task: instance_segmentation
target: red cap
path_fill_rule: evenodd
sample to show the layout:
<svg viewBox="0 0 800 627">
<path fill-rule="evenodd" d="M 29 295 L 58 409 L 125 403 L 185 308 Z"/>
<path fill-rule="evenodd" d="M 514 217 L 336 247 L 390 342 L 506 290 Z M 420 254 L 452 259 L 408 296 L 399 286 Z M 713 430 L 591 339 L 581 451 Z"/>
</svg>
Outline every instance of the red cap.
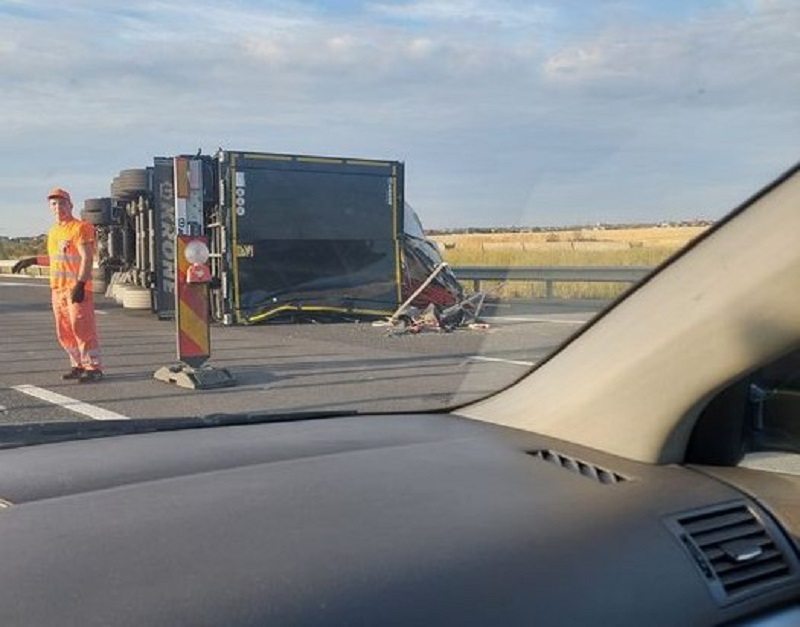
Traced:
<svg viewBox="0 0 800 627">
<path fill-rule="evenodd" d="M 47 196 L 48 200 L 54 198 L 61 198 L 66 200 L 71 203 L 71 197 L 69 193 L 65 189 L 56 187 L 56 188 L 51 189 Z"/>
</svg>

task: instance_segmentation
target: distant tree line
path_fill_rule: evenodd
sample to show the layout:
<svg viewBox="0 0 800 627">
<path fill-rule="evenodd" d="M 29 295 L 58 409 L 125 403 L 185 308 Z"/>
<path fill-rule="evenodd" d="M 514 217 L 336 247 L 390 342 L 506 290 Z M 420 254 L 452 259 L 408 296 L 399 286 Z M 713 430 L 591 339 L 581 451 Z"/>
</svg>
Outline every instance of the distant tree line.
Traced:
<svg viewBox="0 0 800 627">
<path fill-rule="evenodd" d="M 522 233 L 528 233 L 562 231 L 589 229 L 610 230 L 640 228 L 667 227 L 688 227 L 709 226 L 713 224 L 713 220 L 693 219 L 691 220 L 674 221 L 655 223 L 626 223 L 622 224 L 609 223 L 589 224 L 566 226 L 510 226 L 488 227 L 467 227 L 447 229 L 426 229 L 426 233 L 430 235 L 461 234 Z"/>
<path fill-rule="evenodd" d="M 29 237 L 11 238 L 0 236 L 0 259 L 14 259 L 24 257 L 33 256 L 46 253 L 46 235 L 40 235 L 33 237 Z"/>
</svg>

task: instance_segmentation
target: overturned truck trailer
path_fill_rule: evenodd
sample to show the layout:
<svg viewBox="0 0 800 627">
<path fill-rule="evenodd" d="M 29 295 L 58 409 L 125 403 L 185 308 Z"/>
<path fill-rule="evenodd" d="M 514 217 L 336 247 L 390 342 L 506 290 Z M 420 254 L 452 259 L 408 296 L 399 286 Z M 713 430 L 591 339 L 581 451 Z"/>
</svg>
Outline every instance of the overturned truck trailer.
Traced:
<svg viewBox="0 0 800 627">
<path fill-rule="evenodd" d="M 416 215 L 404 199 L 404 170 L 402 162 L 219 150 L 215 156 L 197 155 L 155 159 L 151 168 L 124 170 L 113 180 L 111 198 L 86 200 L 83 217 L 97 224 L 100 271 L 151 289 L 152 310 L 164 319 L 175 313 L 176 234 L 204 236 L 209 246 L 211 276 L 210 313 L 213 319 L 230 324 L 292 319 L 332 317 L 354 319 L 390 316 L 413 295 L 414 306 L 451 306 L 463 298 L 462 287 L 443 262 L 435 245 L 426 238 Z M 436 277 L 425 285 L 432 273 Z"/>
</svg>

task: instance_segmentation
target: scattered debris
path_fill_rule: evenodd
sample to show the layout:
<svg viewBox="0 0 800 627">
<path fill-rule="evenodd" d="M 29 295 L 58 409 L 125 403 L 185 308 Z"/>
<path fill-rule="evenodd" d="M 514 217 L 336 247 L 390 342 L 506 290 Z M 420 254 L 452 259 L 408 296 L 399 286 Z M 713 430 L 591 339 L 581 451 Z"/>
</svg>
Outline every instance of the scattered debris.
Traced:
<svg viewBox="0 0 800 627">
<path fill-rule="evenodd" d="M 444 307 L 431 303 L 422 309 L 406 304 L 387 320 L 374 323 L 374 326 L 388 327 L 390 335 L 409 334 L 416 334 L 424 332 L 434 332 L 438 333 L 451 332 L 458 328 L 468 328 L 472 330 L 487 330 L 490 325 L 478 321 L 478 317 L 483 305 L 485 294 L 479 292 L 452 306 Z"/>
</svg>

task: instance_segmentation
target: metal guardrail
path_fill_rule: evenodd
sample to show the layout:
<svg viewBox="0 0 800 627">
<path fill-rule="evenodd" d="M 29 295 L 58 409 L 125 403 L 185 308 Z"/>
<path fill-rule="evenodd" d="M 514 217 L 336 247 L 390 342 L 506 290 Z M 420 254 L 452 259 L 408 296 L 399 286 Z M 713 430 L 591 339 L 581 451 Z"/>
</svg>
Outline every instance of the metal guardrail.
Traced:
<svg viewBox="0 0 800 627">
<path fill-rule="evenodd" d="M 474 291 L 481 291 L 481 281 L 524 281 L 545 283 L 546 297 L 553 298 L 553 287 L 554 283 L 573 282 L 637 283 L 652 271 L 654 267 L 644 266 L 523 266 L 501 267 L 473 266 L 451 266 L 452 271 L 460 281 L 472 281 Z"/>
<path fill-rule="evenodd" d="M 555 283 L 578 282 L 637 283 L 654 269 L 648 266 L 522 266 L 502 267 L 480 266 L 452 266 L 451 269 L 460 281 L 472 281 L 473 291 L 481 291 L 482 281 L 513 281 L 544 282 L 547 298 L 554 298 L 553 286 Z M 32 267 L 26 270 L 27 275 L 43 277 L 48 275 L 48 268 Z M 0 260 L 0 274 L 9 274 L 15 260 L 7 261 Z"/>
<path fill-rule="evenodd" d="M 24 271 L 24 276 L 35 277 L 49 277 L 49 267 L 31 266 Z M 0 275 L 10 275 L 13 267 L 17 260 L 0 260 Z"/>
</svg>

